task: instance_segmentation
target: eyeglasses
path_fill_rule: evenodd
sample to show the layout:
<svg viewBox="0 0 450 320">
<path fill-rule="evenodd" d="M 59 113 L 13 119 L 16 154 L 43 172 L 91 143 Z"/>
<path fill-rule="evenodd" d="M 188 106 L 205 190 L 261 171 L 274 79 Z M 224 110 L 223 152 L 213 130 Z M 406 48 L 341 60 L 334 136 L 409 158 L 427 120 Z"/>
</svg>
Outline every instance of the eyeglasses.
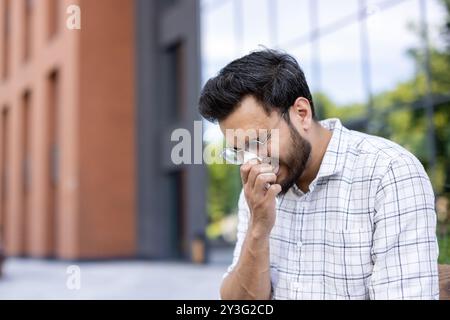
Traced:
<svg viewBox="0 0 450 320">
<path fill-rule="evenodd" d="M 270 157 L 262 156 L 258 156 L 258 151 L 262 150 L 265 145 L 269 142 L 272 137 L 272 131 L 276 128 L 283 118 L 284 117 L 280 117 L 275 126 L 268 132 L 267 136 L 263 139 L 254 139 L 250 140 L 247 144 L 247 148 L 245 149 L 238 150 L 234 148 L 226 148 L 222 151 L 221 156 L 225 159 L 227 163 L 237 165 L 241 165 L 250 161 L 251 160 L 256 159 L 264 163 L 266 162 L 269 163 L 271 159 Z M 266 146 L 265 150 L 269 149 Z"/>
</svg>

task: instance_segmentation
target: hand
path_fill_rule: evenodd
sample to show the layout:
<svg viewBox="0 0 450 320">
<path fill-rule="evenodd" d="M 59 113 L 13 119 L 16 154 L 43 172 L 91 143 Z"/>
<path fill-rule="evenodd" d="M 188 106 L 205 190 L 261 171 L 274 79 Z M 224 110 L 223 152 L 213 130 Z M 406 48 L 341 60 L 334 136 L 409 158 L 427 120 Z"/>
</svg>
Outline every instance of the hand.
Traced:
<svg viewBox="0 0 450 320">
<path fill-rule="evenodd" d="M 273 167 L 268 164 L 260 164 L 257 160 L 253 160 L 243 165 L 242 165 L 240 170 L 244 192 L 251 214 L 249 229 L 258 236 L 269 236 L 275 222 L 275 217 L 276 197 L 281 191 L 281 186 L 276 183 L 276 175 L 273 171 Z"/>
</svg>

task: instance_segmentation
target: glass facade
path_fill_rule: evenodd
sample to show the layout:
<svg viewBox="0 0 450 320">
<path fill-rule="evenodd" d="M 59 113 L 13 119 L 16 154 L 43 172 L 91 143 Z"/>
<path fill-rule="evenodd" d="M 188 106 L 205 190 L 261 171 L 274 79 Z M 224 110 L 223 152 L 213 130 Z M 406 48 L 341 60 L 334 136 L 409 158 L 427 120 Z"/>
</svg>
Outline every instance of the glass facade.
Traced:
<svg viewBox="0 0 450 320">
<path fill-rule="evenodd" d="M 444 123 L 448 121 L 450 102 L 450 88 L 446 85 L 448 77 L 443 74 L 447 64 L 445 58 L 448 54 L 443 33 L 447 13 L 443 1 L 439 0 L 273 0 L 256 1 L 248 0 L 202 0 L 202 41 L 203 82 L 216 74 L 221 68 L 234 59 L 264 47 L 276 48 L 293 55 L 302 67 L 315 97 L 316 110 L 320 118 L 340 118 L 347 127 L 385 137 L 398 143 L 416 155 L 427 169 L 438 197 L 450 198 L 450 176 L 448 172 L 450 151 L 450 135 Z M 217 126 L 207 122 L 204 140 L 208 143 L 221 143 L 223 137 Z M 448 207 L 444 216 L 450 216 Z"/>
</svg>

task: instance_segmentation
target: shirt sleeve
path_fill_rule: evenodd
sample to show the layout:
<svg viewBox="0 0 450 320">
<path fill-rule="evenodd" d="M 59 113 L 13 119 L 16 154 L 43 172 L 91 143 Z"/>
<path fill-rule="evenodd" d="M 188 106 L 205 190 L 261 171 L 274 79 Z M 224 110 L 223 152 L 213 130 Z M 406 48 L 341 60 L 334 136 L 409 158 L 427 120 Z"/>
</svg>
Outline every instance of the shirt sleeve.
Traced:
<svg viewBox="0 0 450 320">
<path fill-rule="evenodd" d="M 244 191 L 241 191 L 238 204 L 238 218 L 237 237 L 237 241 L 234 250 L 233 255 L 233 259 L 231 264 L 228 268 L 226 272 L 223 276 L 223 280 L 232 271 L 237 264 L 240 256 L 242 246 L 245 239 L 248 227 L 250 212 L 249 208 L 245 199 Z"/>
<path fill-rule="evenodd" d="M 438 270 L 437 260 L 438 256 L 438 248 L 436 234 L 435 196 L 430 181 L 422 165 L 414 156 L 406 154 L 394 159 L 391 163 L 378 188 L 375 203 L 373 245 L 371 254 L 374 265 L 373 271 L 369 281 L 369 294 L 371 299 L 439 299 Z"/>
</svg>

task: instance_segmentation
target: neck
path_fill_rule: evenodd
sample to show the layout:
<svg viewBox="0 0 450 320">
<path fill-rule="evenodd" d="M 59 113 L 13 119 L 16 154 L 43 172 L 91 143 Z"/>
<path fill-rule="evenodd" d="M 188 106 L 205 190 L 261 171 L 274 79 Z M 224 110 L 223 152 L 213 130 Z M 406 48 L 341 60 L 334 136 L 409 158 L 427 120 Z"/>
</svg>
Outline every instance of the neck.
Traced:
<svg viewBox="0 0 450 320">
<path fill-rule="evenodd" d="M 307 163 L 306 168 L 304 172 L 297 182 L 297 186 L 305 193 L 309 191 L 309 186 L 311 182 L 315 179 L 318 173 L 329 143 L 332 136 L 332 132 L 323 127 L 319 124 L 316 124 L 313 129 L 310 141 L 312 148 L 310 157 Z"/>
</svg>

